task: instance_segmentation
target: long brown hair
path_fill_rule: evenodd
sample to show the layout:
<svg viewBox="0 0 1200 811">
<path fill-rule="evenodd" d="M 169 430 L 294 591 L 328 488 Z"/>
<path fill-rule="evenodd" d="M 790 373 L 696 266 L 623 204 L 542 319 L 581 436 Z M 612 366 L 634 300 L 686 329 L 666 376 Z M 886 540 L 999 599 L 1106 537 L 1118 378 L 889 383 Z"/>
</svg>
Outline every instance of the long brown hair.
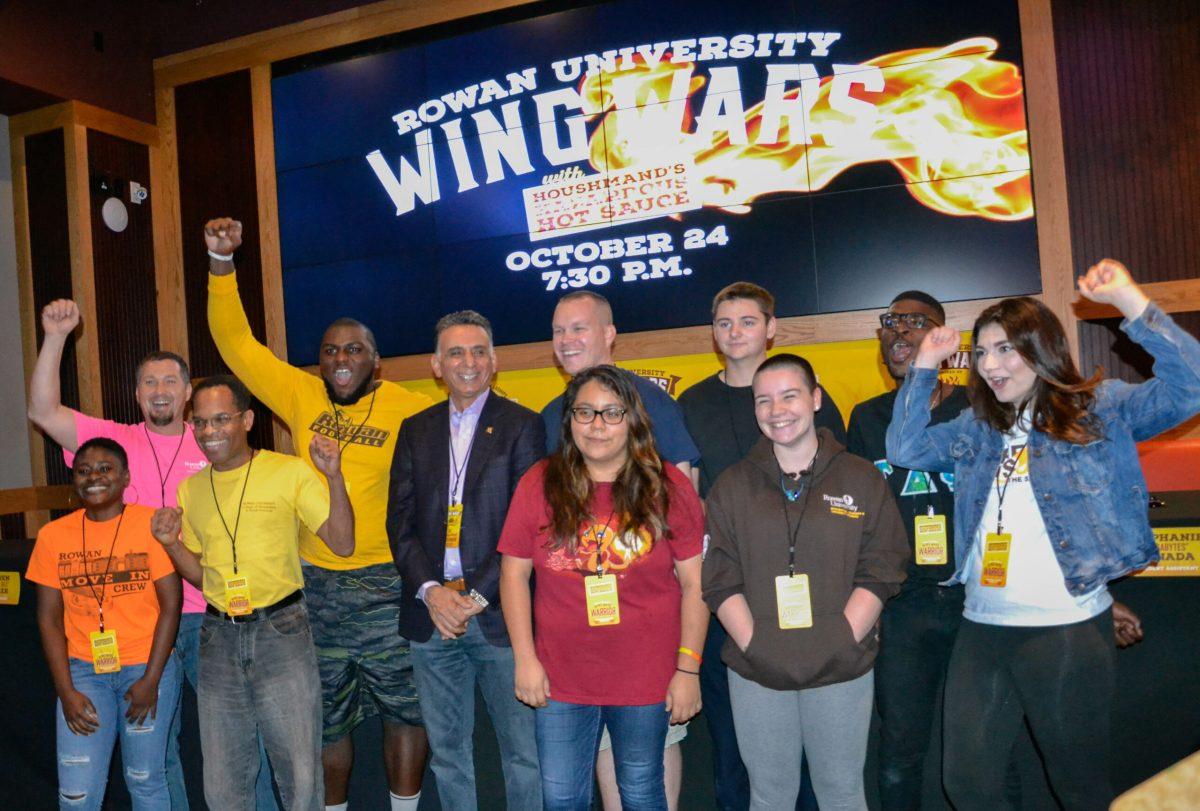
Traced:
<svg viewBox="0 0 1200 811">
<path fill-rule="evenodd" d="M 979 333 L 983 327 L 994 324 L 1003 330 L 1010 344 L 1037 375 L 1030 398 L 1033 427 L 1055 439 L 1076 444 L 1086 444 L 1102 437 L 1102 428 L 1090 411 L 1094 398 L 1094 390 L 1104 376 L 1099 369 L 1088 381 L 1082 378 L 1070 355 L 1064 330 L 1057 316 L 1041 302 L 1029 297 L 1007 298 L 983 311 L 974 322 L 972 344 L 977 346 Z M 1000 403 L 978 370 L 978 363 L 973 359 L 969 372 L 968 393 L 975 415 L 1000 432 L 1011 430 L 1018 416 L 1018 404 Z"/>
<path fill-rule="evenodd" d="M 571 429 L 572 411 L 579 392 L 586 383 L 594 381 L 616 396 L 626 409 L 625 419 L 628 423 L 627 458 L 612 485 L 614 515 L 620 523 L 618 534 L 645 529 L 656 542 L 668 531 L 667 520 L 669 501 L 666 475 L 653 440 L 651 423 L 629 374 L 611 365 L 599 365 L 580 372 L 568 384 L 564 397 L 558 450 L 549 456 L 544 478 L 544 493 L 551 515 L 549 549 L 566 548 L 571 555 L 575 553 L 581 526 L 591 517 L 589 506 L 595 489 L 583 456 L 575 444 Z"/>
</svg>

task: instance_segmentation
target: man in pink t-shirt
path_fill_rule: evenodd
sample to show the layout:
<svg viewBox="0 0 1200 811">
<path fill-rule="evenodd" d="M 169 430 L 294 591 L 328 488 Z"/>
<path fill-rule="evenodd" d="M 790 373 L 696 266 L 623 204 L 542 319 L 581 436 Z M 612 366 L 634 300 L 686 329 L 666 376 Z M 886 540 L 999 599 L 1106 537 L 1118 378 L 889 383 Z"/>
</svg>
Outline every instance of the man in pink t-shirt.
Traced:
<svg viewBox="0 0 1200 811">
<path fill-rule="evenodd" d="M 208 465 L 183 414 L 192 392 L 187 362 L 175 353 L 160 351 L 147 355 L 137 367 L 135 395 L 145 420 L 132 426 L 89 416 L 63 405 L 60 392 L 60 364 L 66 340 L 81 322 L 77 304 L 65 299 L 51 302 L 42 310 L 42 324 L 45 336 L 30 382 L 29 417 L 50 438 L 61 445 L 68 468 L 73 463 L 74 451 L 85 441 L 102 436 L 118 442 L 128 454 L 130 482 L 124 493 L 124 501 L 152 507 L 177 507 L 176 494 L 181 481 Z M 188 682 L 197 688 L 199 631 L 206 604 L 199 590 L 183 582 L 183 608 L 175 647 Z M 167 751 L 168 782 L 173 809 L 189 808 L 178 751 L 179 713 L 175 707 Z M 258 789 L 260 811 L 276 807 L 269 773 L 264 757 Z"/>
</svg>

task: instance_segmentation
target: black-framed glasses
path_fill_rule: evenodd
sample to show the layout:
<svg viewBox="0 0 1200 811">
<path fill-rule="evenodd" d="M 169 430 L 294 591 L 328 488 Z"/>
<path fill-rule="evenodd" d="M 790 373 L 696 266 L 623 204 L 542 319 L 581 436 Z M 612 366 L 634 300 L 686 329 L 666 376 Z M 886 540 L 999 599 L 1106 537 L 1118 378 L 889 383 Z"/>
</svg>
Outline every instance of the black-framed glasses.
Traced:
<svg viewBox="0 0 1200 811">
<path fill-rule="evenodd" d="M 571 415 L 575 422 L 586 425 L 593 424 L 598 414 L 606 425 L 615 425 L 621 423 L 624 419 L 627 411 L 624 407 L 612 406 L 602 409 L 596 409 L 585 405 L 571 408 Z"/>
<path fill-rule="evenodd" d="M 901 322 L 910 329 L 924 329 L 927 325 L 942 326 L 935 319 L 921 312 L 903 313 L 885 312 L 878 317 L 881 325 L 884 329 L 894 330 Z"/>
<path fill-rule="evenodd" d="M 203 431 L 207 425 L 211 425 L 215 430 L 220 430 L 226 427 L 238 417 L 244 413 L 244 411 L 239 411 L 232 413 L 221 413 L 207 419 L 196 417 L 191 418 L 189 422 L 192 426 L 194 431 L 198 433 Z"/>
</svg>

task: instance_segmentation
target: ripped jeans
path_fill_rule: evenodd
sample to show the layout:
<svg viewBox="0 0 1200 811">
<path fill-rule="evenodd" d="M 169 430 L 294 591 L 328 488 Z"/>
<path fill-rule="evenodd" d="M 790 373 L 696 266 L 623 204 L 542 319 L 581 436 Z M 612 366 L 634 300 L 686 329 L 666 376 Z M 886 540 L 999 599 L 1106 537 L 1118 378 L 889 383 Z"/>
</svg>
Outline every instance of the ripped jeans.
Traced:
<svg viewBox="0 0 1200 811">
<path fill-rule="evenodd" d="M 135 811 L 170 810 L 165 768 L 166 743 L 180 687 L 180 667 L 173 653 L 168 659 L 159 683 L 156 718 L 147 717 L 142 725 L 132 725 L 125 720 L 125 712 L 128 706 L 125 695 L 130 686 L 144 674 L 145 665 L 132 665 L 110 674 L 96 674 L 91 662 L 73 658 L 69 660 L 70 674 L 75 689 L 86 695 L 94 706 L 100 721 L 98 730 L 90 735 L 77 735 L 68 729 L 60 701 L 56 706 L 59 805 L 61 809 L 89 811 L 102 808 L 110 762 L 118 734 L 120 738 L 124 777 Z"/>
</svg>

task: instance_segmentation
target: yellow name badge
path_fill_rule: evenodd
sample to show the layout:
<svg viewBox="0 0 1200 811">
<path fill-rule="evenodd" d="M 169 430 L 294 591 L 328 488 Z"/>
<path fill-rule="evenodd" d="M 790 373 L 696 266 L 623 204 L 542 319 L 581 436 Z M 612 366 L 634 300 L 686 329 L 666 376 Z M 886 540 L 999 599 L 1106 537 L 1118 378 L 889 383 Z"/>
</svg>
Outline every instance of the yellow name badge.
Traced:
<svg viewBox="0 0 1200 811">
<path fill-rule="evenodd" d="M 226 613 L 232 616 L 241 616 L 250 614 L 253 610 L 247 576 L 236 576 L 225 580 Z"/>
<path fill-rule="evenodd" d="M 447 510 L 445 548 L 457 549 L 460 545 L 461 529 L 462 524 L 463 508 L 463 504 L 453 504 L 448 506 Z"/>
<path fill-rule="evenodd" d="M 777 576 L 775 581 L 779 624 L 780 629 L 811 628 L 813 623 L 809 578 L 807 574 Z"/>
<path fill-rule="evenodd" d="M 914 517 L 914 531 L 915 557 L 917 565 L 942 565 L 948 563 L 948 546 L 946 517 L 942 515 L 919 515 Z"/>
<path fill-rule="evenodd" d="M 586 604 L 589 625 L 594 627 L 599 626 L 610 626 L 620 624 L 620 614 L 616 576 L 611 574 L 586 576 L 584 579 Z"/>
<path fill-rule="evenodd" d="M 21 579 L 19 572 L 9 571 L 0 571 L 0 605 L 15 605 L 19 603 Z"/>
<path fill-rule="evenodd" d="M 1012 537 L 1010 533 L 987 533 L 985 539 L 981 578 L 981 585 L 988 587 L 1005 587 L 1006 583 Z"/>
<path fill-rule="evenodd" d="M 115 631 L 92 631 L 90 635 L 90 645 L 95 673 L 100 674 L 112 673 L 121 670 L 118 646 Z"/>
</svg>

